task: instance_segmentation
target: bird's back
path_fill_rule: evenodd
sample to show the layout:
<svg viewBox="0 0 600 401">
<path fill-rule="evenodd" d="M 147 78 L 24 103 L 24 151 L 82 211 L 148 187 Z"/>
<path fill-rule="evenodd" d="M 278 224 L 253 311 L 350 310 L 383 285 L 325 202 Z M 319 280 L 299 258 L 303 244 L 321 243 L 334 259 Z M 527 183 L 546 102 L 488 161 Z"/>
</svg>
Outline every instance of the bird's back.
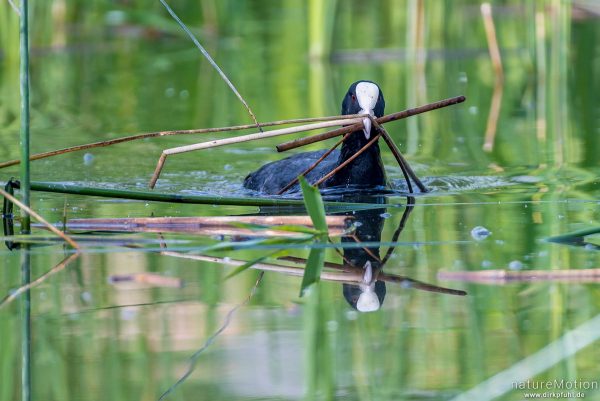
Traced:
<svg viewBox="0 0 600 401">
<path fill-rule="evenodd" d="M 244 187 L 253 190 L 268 194 L 276 194 L 289 183 L 317 161 L 327 150 L 318 150 L 320 151 L 305 152 L 294 155 L 284 159 L 265 164 L 260 168 L 247 176 L 244 181 Z M 316 181 L 336 167 L 340 153 L 337 149 L 330 154 L 306 176 L 307 180 L 312 183 Z M 298 185 L 296 185 L 287 192 L 294 192 L 298 190 Z"/>
</svg>

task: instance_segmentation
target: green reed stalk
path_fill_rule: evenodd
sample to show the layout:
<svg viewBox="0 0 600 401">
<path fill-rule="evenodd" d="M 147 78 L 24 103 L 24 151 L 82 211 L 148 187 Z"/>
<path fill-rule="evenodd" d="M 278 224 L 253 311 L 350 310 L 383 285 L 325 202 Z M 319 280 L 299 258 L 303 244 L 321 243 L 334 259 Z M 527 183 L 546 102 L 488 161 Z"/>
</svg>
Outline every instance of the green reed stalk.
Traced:
<svg viewBox="0 0 600 401">
<path fill-rule="evenodd" d="M 29 101 L 29 58 L 28 23 L 28 0 L 21 0 L 20 35 L 20 82 L 21 104 L 21 128 L 20 132 L 21 162 L 20 174 L 21 178 L 21 189 L 23 198 L 23 202 L 26 206 L 30 206 L 30 165 L 29 161 L 30 151 L 30 124 Z M 21 230 L 24 235 L 30 232 L 30 217 L 25 211 L 21 211 Z"/>
<path fill-rule="evenodd" d="M 229 205 L 238 206 L 253 206 L 264 207 L 268 206 L 277 207 L 295 207 L 304 206 L 304 201 L 300 199 L 285 199 L 250 197 L 233 197 L 215 196 L 187 195 L 125 190 L 119 190 L 88 187 L 68 184 L 44 182 L 31 182 L 31 190 L 37 191 L 92 196 L 138 200 L 165 202 L 175 203 Z M 341 210 L 345 210 L 364 209 L 376 207 L 381 207 L 381 205 L 373 205 L 366 203 L 324 202 L 325 206 Z"/>
<path fill-rule="evenodd" d="M 20 306 L 21 328 L 21 356 L 22 360 L 21 367 L 21 401 L 31 401 L 31 309 L 31 294 L 28 289 L 22 296 Z M 31 274 L 31 257 L 28 246 L 24 246 L 21 252 L 21 286 L 29 285 Z M 26 0 L 22 0 L 22 4 L 26 2 Z M 21 10 L 26 11 L 23 8 Z"/>
<path fill-rule="evenodd" d="M 20 83 L 21 105 L 21 126 L 20 135 L 21 157 L 21 174 L 22 201 L 26 206 L 30 206 L 30 174 L 29 155 L 30 137 L 29 90 L 29 62 L 28 17 L 28 0 L 21 0 L 20 14 Z M 21 343 L 21 354 L 22 358 L 21 371 L 21 400 L 26 401 L 31 401 L 31 301 L 30 294 L 28 290 L 23 296 L 21 304 L 21 320 L 22 324 Z M 30 254 L 26 245 L 22 251 L 21 275 L 23 285 L 28 284 L 30 279 Z M 30 218 L 26 211 L 21 209 L 21 233 L 30 234 Z"/>
</svg>

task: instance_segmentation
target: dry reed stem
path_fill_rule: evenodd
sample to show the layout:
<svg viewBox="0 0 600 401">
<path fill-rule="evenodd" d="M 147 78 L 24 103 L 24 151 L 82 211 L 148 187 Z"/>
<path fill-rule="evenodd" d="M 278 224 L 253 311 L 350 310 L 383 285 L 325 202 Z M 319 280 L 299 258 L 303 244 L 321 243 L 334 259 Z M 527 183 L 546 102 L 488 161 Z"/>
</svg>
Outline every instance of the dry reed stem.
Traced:
<svg viewBox="0 0 600 401">
<path fill-rule="evenodd" d="M 313 227 L 311 219 L 307 216 L 215 216 L 211 217 L 163 217 L 141 218 L 127 218 L 73 219 L 67 222 L 68 230 L 135 232 L 173 232 L 206 235 L 258 236 L 279 236 L 296 237 L 304 233 L 288 230 L 278 229 L 278 226 L 287 225 Z M 346 223 L 350 216 L 326 216 L 326 222 L 333 236 L 340 236 L 346 233 Z M 258 228 L 236 227 L 235 223 L 264 226 L 264 229 Z"/>
<path fill-rule="evenodd" d="M 177 154 L 198 150 L 239 143 L 257 140 L 272 137 L 291 134 L 318 129 L 341 125 L 349 123 L 351 124 L 362 121 L 359 117 L 352 119 L 341 119 L 321 122 L 292 127 L 278 129 L 269 131 L 210 141 L 167 149 L 163 151 L 160 157 L 155 170 L 149 184 L 150 189 L 154 187 L 159 177 L 165 162 L 168 155 Z"/>
<path fill-rule="evenodd" d="M 305 177 L 309 173 L 316 167 L 328 156 L 346 139 L 349 134 L 348 134 L 343 137 L 337 142 L 326 152 L 316 161 L 309 167 L 305 170 L 297 177 L 292 180 L 285 186 L 277 192 L 277 195 L 281 195 L 289 189 L 295 184 L 299 181 L 299 176 Z"/>
<path fill-rule="evenodd" d="M 464 102 L 466 98 L 464 95 L 451 98 L 445 99 L 414 108 L 408 109 L 398 112 L 382 116 L 376 119 L 379 124 L 400 120 L 409 117 L 437 109 Z M 329 139 L 341 135 L 362 129 L 362 120 L 361 122 L 324 133 L 298 139 L 277 145 L 276 149 L 281 152 Z"/>
<path fill-rule="evenodd" d="M 380 125 L 382 136 L 384 140 L 392 152 L 403 171 L 406 180 L 406 175 L 408 175 L 414 182 L 417 186 L 421 192 L 428 192 L 428 190 L 415 173 L 408 162 L 403 156 L 393 140 L 387 131 Z M 412 193 L 412 189 L 409 180 L 407 179 L 408 186 L 409 188 L 409 192 Z M 378 126 L 379 124 L 375 122 Z"/>
<path fill-rule="evenodd" d="M 410 288 L 431 292 L 463 296 L 468 294 L 464 291 L 441 287 L 426 283 L 403 276 L 387 274 L 380 270 L 377 276 L 377 280 L 386 282 L 404 284 L 408 283 Z M 359 283 L 363 281 L 363 269 L 355 267 L 334 263 L 326 262 L 325 267 L 347 272 L 349 273 L 338 273 L 338 276 L 344 277 L 341 275 L 351 273 L 355 279 L 351 281 L 341 280 L 350 283 Z M 296 257 L 288 257 L 280 257 L 279 259 L 299 264 L 305 264 L 307 259 Z"/>
<path fill-rule="evenodd" d="M 32 155 L 28 160 L 32 161 L 73 152 L 96 148 L 109 146 L 132 141 L 152 138 L 181 135 L 216 133 L 244 130 L 257 127 L 253 124 L 242 125 L 212 128 L 207 128 L 184 130 L 174 130 L 160 131 L 137 134 L 109 140 L 79 145 Z M 349 115 L 347 116 L 331 116 L 308 118 L 281 120 L 263 123 L 260 126 L 267 127 L 280 125 L 308 123 L 356 118 L 360 115 Z M 0 163 L 0 169 L 20 164 L 20 159 L 15 159 Z"/>
<path fill-rule="evenodd" d="M 9 5 L 10 5 L 18 16 L 21 17 L 21 11 L 18 7 L 13 1 L 14 0 L 8 0 Z"/>
<path fill-rule="evenodd" d="M 483 3 L 481 6 L 481 11 L 484 23 L 485 30 L 491 59 L 495 73 L 498 78 L 503 80 L 503 70 L 500 50 L 499 49 L 495 27 L 492 14 L 492 9 L 490 3 Z"/>
<path fill-rule="evenodd" d="M 483 150 L 487 152 L 492 152 L 494 143 L 497 130 L 497 126 L 500 114 L 503 94 L 503 83 L 501 79 L 497 78 L 496 77 L 490 110 L 486 126 L 485 139 L 484 138 Z"/>
<path fill-rule="evenodd" d="M 574 282 L 596 282 L 600 281 L 600 269 L 595 268 L 593 269 L 579 269 L 545 270 L 513 271 L 501 270 L 469 271 L 442 271 L 438 272 L 438 279 L 443 280 L 450 280 L 471 282 L 494 283 L 502 283 L 519 281 L 520 282 L 561 281 Z"/>
<path fill-rule="evenodd" d="M 176 277 L 169 277 L 152 273 L 134 273 L 132 274 L 127 274 L 113 275 L 109 276 L 109 281 L 111 284 L 128 283 L 134 283 L 143 284 L 155 287 L 172 288 L 182 288 L 184 284 L 183 279 Z"/>
<path fill-rule="evenodd" d="M 52 232 L 58 236 L 71 245 L 74 249 L 79 249 L 80 247 L 77 242 L 76 242 L 67 235 L 59 230 L 30 208 L 25 205 L 13 196 L 8 193 L 2 189 L 0 189 L 0 194 L 6 198 L 10 201 L 18 206 L 28 214 L 40 222 Z"/>
<path fill-rule="evenodd" d="M 503 90 L 503 83 L 504 77 L 501 57 L 494 23 L 492 13 L 492 9 L 490 3 L 483 3 L 481 6 L 481 12 L 484 24 L 490 56 L 496 77 L 490 110 L 486 127 L 485 137 L 483 147 L 483 151 L 490 152 L 493 150 L 493 146 L 497 129 L 497 124 L 500 113 Z"/>
<path fill-rule="evenodd" d="M 244 106 L 255 123 L 256 127 L 262 132 L 262 129 L 250 107 L 238 91 L 237 89 L 206 50 L 199 42 L 195 36 L 165 1 L 166 0 L 159 0 L 171 16 L 180 26 L 200 51 L 226 83 Z"/>
<path fill-rule="evenodd" d="M 359 156 L 371 146 L 380 138 L 381 134 L 378 134 L 375 136 L 357 152 L 341 164 L 335 168 L 330 172 L 316 182 L 313 186 L 318 187 L 322 183 L 334 175 L 349 164 L 355 159 Z"/>
<path fill-rule="evenodd" d="M 410 180 L 409 174 L 407 169 L 408 163 L 402 156 L 399 150 L 385 129 L 377 122 L 375 118 L 371 118 L 372 123 L 375 128 L 383 137 L 386 143 L 392 152 L 396 159 L 400 167 L 408 187 L 408 190 L 412 195 L 413 191 L 412 184 Z"/>
<path fill-rule="evenodd" d="M 193 255 L 169 251 L 164 251 L 160 253 L 162 255 L 201 261 L 228 265 L 233 266 L 240 266 L 246 264 L 247 261 L 201 255 Z M 276 272 L 296 276 L 303 276 L 305 269 L 300 267 L 295 267 L 270 263 L 258 262 L 249 267 L 258 270 Z M 338 273 L 334 272 L 322 272 L 320 276 L 322 280 L 329 281 L 344 282 L 351 283 L 360 282 L 362 279 L 362 275 L 355 272 L 342 272 Z"/>
</svg>

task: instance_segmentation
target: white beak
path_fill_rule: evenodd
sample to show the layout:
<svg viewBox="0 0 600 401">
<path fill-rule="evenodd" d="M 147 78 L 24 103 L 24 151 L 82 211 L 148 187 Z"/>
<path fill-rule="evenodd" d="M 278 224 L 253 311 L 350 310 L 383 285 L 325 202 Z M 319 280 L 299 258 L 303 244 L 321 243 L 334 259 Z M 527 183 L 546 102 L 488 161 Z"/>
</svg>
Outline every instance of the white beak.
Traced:
<svg viewBox="0 0 600 401">
<path fill-rule="evenodd" d="M 359 114 L 366 114 L 374 117 L 374 108 L 377 103 L 379 95 L 379 89 L 377 85 L 369 82 L 360 82 L 356 87 L 356 94 L 359 105 L 361 108 Z M 363 118 L 363 131 L 367 140 L 370 138 L 371 122 L 370 118 Z"/>
</svg>

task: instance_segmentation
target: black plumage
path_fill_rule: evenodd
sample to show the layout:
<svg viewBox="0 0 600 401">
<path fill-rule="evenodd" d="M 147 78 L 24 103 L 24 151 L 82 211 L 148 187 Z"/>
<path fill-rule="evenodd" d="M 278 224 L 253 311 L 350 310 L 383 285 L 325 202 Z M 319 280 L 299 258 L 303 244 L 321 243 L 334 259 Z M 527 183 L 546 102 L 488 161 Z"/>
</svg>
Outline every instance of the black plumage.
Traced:
<svg viewBox="0 0 600 401">
<path fill-rule="evenodd" d="M 276 194 L 290 182 L 304 171 L 324 154 L 326 150 L 300 153 L 287 158 L 266 164 L 245 178 L 244 187 L 268 194 Z M 386 185 L 385 172 L 380 153 L 379 144 L 375 143 L 368 149 L 340 171 L 320 185 L 321 187 L 364 188 L 382 187 Z M 385 100 L 379 87 L 371 81 L 357 81 L 351 85 L 342 102 L 341 114 L 346 115 L 362 113 L 369 113 L 378 118 L 384 114 Z M 309 183 L 313 183 L 331 171 L 361 149 L 375 133 L 372 127 L 368 135 L 362 130 L 353 132 L 342 144 L 341 149 L 333 152 L 306 176 Z M 289 192 L 298 191 L 298 185 L 290 188 Z M 368 102 L 369 107 L 373 106 L 369 111 L 364 108 Z M 368 95 L 376 97 L 371 99 Z"/>
</svg>

